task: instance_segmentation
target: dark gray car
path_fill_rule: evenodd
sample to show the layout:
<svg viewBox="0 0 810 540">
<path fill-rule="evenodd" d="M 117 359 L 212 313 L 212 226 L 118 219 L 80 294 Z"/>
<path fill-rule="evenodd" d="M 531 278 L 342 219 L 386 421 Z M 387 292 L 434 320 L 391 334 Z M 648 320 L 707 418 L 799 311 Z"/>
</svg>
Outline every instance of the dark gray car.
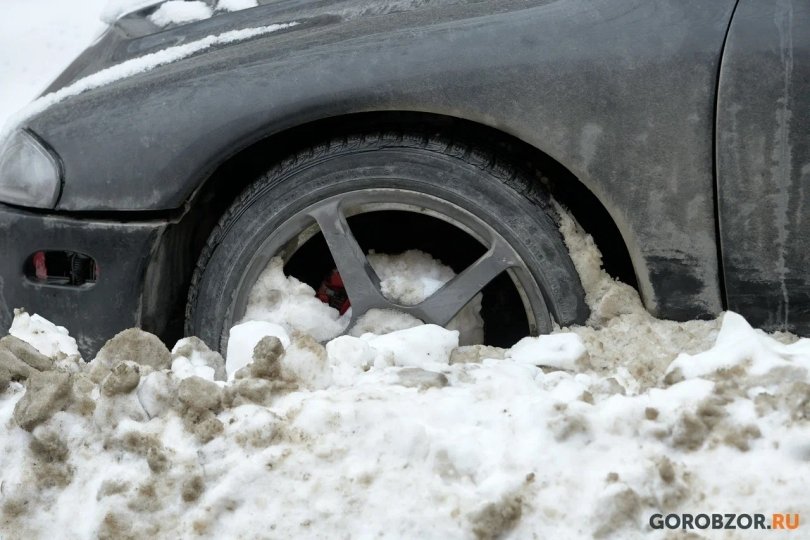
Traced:
<svg viewBox="0 0 810 540">
<path fill-rule="evenodd" d="M 189 332 L 222 349 L 230 326 L 244 314 L 249 289 L 272 256 L 284 257 L 286 271 L 317 288 L 337 269 L 355 318 L 371 308 L 397 308 L 442 325 L 481 290 L 487 343 L 507 344 L 520 336 L 586 320 L 588 313 L 579 279 L 556 226 L 551 197 L 563 202 L 597 241 L 610 273 L 636 286 L 647 308 L 658 317 L 681 319 L 712 317 L 728 307 L 760 327 L 807 333 L 810 328 L 810 195 L 810 64 L 810 2 L 746 0 L 421 0 L 377 1 L 282 0 L 180 26 L 159 29 L 148 21 L 154 6 L 124 17 L 65 71 L 7 141 L 0 168 L 0 330 L 9 327 L 12 307 L 22 306 L 70 327 L 87 355 L 120 329 L 139 325 L 169 340 Z M 453 267 L 460 275 L 419 306 L 395 306 L 383 296 L 365 255 L 370 249 L 393 252 L 413 248 L 426 251 Z"/>
</svg>

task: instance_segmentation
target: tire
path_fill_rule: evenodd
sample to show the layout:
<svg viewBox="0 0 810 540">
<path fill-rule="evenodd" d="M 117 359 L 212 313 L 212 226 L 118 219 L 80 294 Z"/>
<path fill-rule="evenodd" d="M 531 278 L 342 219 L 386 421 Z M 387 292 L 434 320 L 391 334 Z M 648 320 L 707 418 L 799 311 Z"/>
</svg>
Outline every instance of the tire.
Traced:
<svg viewBox="0 0 810 540">
<path fill-rule="evenodd" d="M 343 279 L 356 279 L 346 285 L 353 307 L 382 307 L 383 298 L 369 288 L 359 257 L 344 240 L 353 237 L 333 228 L 335 219 L 346 227 L 346 219 L 329 216 L 329 212 L 353 215 L 361 209 L 390 204 L 425 213 L 448 222 L 474 236 L 483 246 L 491 260 L 482 261 L 457 284 L 458 296 L 448 293 L 425 308 L 413 307 L 415 316 L 441 325 L 473 283 L 479 283 L 502 266 L 510 265 L 508 273 L 520 295 L 530 334 L 545 333 L 552 329 L 552 319 L 562 326 L 586 321 L 588 312 L 581 283 L 559 231 L 553 210 L 531 176 L 471 145 L 435 136 L 395 133 L 373 133 L 337 139 L 296 154 L 278 164 L 250 184 L 219 221 L 205 245 L 192 278 L 186 311 L 186 334 L 199 336 L 211 347 L 225 352 L 228 332 L 244 312 L 245 293 L 272 256 L 283 252 L 288 255 L 302 244 L 300 231 L 316 223 L 330 234 L 324 234 L 338 268 L 344 274 L 339 260 L 354 261 Z"/>
</svg>

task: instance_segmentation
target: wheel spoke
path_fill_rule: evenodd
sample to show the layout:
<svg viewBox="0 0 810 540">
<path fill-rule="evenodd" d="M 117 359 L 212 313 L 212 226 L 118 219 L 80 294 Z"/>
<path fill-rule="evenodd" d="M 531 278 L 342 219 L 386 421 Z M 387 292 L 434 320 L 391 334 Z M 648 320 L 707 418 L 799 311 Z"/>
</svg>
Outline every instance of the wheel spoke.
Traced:
<svg viewBox="0 0 810 540">
<path fill-rule="evenodd" d="M 419 315 L 423 320 L 444 326 L 477 294 L 491 281 L 505 270 L 520 265 L 517 257 L 508 245 L 502 239 L 498 239 L 493 242 L 492 247 L 473 264 L 451 280 L 435 293 L 415 307 Z"/>
<path fill-rule="evenodd" d="M 380 290 L 379 279 L 370 264 L 362 249 L 356 240 L 339 205 L 339 201 L 331 201 L 313 210 L 309 213 L 316 221 L 324 237 L 341 277 L 351 304 L 353 322 L 368 310 L 374 308 L 389 308 L 389 303 L 383 296 Z"/>
</svg>

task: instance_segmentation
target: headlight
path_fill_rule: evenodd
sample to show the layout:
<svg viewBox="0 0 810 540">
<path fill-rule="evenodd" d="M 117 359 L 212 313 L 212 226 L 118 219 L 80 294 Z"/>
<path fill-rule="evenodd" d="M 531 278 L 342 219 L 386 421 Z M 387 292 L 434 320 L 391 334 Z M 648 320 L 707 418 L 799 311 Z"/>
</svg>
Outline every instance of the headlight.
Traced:
<svg viewBox="0 0 810 540">
<path fill-rule="evenodd" d="M 36 208 L 54 208 L 60 193 L 61 183 L 59 162 L 51 152 L 47 149 L 31 134 L 23 130 L 18 130 L 8 138 L 0 150 L 0 202 Z"/>
</svg>

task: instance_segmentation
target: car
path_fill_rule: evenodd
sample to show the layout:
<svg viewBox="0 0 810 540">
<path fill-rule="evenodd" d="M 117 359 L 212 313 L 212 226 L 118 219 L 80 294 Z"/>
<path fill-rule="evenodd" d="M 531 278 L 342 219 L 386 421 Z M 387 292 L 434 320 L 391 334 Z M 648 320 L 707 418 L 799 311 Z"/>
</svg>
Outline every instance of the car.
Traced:
<svg viewBox="0 0 810 540">
<path fill-rule="evenodd" d="M 17 306 L 70 326 L 86 357 L 122 328 L 139 326 L 169 340 L 193 333 L 224 352 L 230 327 L 242 318 L 251 286 L 273 257 L 283 258 L 285 271 L 318 290 L 331 275 L 345 288 L 354 320 L 372 308 L 394 309 L 443 325 L 482 290 L 486 343 L 500 345 L 559 326 L 586 323 L 589 311 L 581 281 L 557 226 L 555 200 L 568 209 L 601 249 L 608 272 L 637 288 L 646 308 L 657 317 L 679 320 L 714 317 L 729 308 L 758 326 L 807 334 L 810 329 L 810 196 L 810 9 L 810 4 L 783 0 L 595 0 L 447 0 L 335 1 L 282 0 L 185 24 L 155 25 L 155 4 L 120 17 L 22 115 L 4 143 L 0 171 L 0 329 L 8 329 Z M 386 298 L 367 259 L 368 251 L 398 252 L 409 249 L 425 250 L 459 274 L 429 298 L 416 305 L 400 305 Z"/>
</svg>

